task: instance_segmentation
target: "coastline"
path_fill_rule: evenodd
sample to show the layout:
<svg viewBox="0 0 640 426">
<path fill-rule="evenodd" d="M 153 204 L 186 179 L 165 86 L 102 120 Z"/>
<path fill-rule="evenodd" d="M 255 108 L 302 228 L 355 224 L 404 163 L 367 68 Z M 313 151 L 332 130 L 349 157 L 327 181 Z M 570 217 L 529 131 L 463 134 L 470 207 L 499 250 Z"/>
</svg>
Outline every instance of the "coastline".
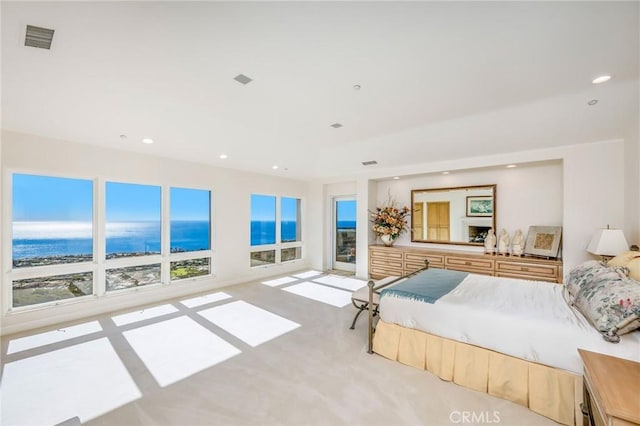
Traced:
<svg viewBox="0 0 640 426">
<path fill-rule="evenodd" d="M 19 307 L 84 296 L 88 296 L 94 294 L 93 281 L 93 272 L 88 271 L 76 273 L 53 275 L 44 275 L 40 277 L 12 281 L 13 300 L 12 307 Z M 155 262 L 148 264 L 106 269 L 106 291 L 114 291 L 160 283 L 161 279 L 161 263 Z M 170 273 L 171 281 L 200 276 L 209 275 L 211 270 L 211 262 L 209 257 L 170 261 Z M 14 260 L 14 268 L 37 267 L 63 264 L 92 262 L 93 256 L 89 254 L 77 255 L 41 256 Z M 155 253 L 118 253 L 108 256 L 109 259 L 129 257 L 137 257 Z"/>
</svg>

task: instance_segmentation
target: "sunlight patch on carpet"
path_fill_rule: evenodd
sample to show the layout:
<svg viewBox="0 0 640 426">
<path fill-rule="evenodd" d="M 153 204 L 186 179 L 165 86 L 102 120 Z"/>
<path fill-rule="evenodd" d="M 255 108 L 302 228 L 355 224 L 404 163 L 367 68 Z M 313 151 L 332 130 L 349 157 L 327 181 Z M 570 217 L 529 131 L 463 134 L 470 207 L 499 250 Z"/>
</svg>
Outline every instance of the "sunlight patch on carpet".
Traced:
<svg viewBox="0 0 640 426">
<path fill-rule="evenodd" d="M 300 326 L 299 324 L 243 301 L 237 301 L 198 312 L 204 318 L 253 347 L 257 346 L 284 334 Z"/>
<path fill-rule="evenodd" d="M 207 304 L 216 302 L 228 299 L 233 297 L 225 292 L 217 292 L 202 296 L 180 301 L 181 304 L 189 308 L 201 306 Z"/>
<path fill-rule="evenodd" d="M 145 309 L 140 311 L 136 311 L 112 317 L 112 319 L 117 326 L 125 325 L 145 320 L 154 318 L 173 313 L 178 312 L 177 308 L 169 304 L 159 306 Z"/>
<path fill-rule="evenodd" d="M 298 278 L 290 277 L 284 277 L 280 278 L 267 281 L 262 282 L 262 284 L 273 287 L 293 282 L 298 281 Z"/>
<path fill-rule="evenodd" d="M 102 331 L 103 329 L 97 321 L 92 321 L 86 323 L 32 335 L 10 340 L 7 353 L 10 354 L 67 340 L 86 335 Z"/>
<path fill-rule="evenodd" d="M 367 285 L 366 281 L 361 280 L 353 278 L 346 277 L 333 275 L 328 275 L 317 278 L 313 278 L 313 282 L 318 283 L 325 284 L 341 288 L 347 290 L 354 291 Z"/>
<path fill-rule="evenodd" d="M 322 272 L 320 272 L 313 270 L 311 270 L 309 271 L 297 274 L 295 274 L 292 276 L 301 279 L 305 279 L 317 276 L 322 274 Z"/>
<path fill-rule="evenodd" d="M 77 415 L 83 423 L 140 398 L 142 395 L 107 338 L 99 339 L 12 362 L 5 365 L 1 383 L 2 392 L 0 425 L 36 425 L 57 424 Z"/>
<path fill-rule="evenodd" d="M 242 352 L 188 317 L 179 317 L 124 332 L 124 336 L 161 387 L 169 385 L 228 359 Z"/>
<path fill-rule="evenodd" d="M 283 290 L 304 297 L 338 307 L 343 307 L 351 303 L 351 292 L 328 287 L 323 285 L 308 282 L 304 282 L 289 287 L 283 288 Z"/>
</svg>

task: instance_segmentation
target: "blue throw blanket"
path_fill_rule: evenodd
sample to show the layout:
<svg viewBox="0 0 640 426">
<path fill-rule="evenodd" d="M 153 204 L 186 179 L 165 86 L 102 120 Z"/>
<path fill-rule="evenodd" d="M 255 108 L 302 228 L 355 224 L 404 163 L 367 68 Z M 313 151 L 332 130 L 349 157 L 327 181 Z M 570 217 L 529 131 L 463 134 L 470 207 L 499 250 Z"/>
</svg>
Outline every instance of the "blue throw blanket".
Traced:
<svg viewBox="0 0 640 426">
<path fill-rule="evenodd" d="M 428 269 L 398 284 L 381 291 L 381 297 L 388 295 L 398 297 L 421 301 L 434 304 L 440 297 L 445 295 L 457 287 L 466 277 L 469 273 L 450 270 L 436 269 Z"/>
</svg>

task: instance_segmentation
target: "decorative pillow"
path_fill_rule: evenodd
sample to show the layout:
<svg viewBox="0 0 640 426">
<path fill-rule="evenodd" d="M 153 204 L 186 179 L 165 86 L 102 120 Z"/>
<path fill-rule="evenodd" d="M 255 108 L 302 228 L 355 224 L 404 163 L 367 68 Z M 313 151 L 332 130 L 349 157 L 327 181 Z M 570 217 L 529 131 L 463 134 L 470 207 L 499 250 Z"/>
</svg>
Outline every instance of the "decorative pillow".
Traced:
<svg viewBox="0 0 640 426">
<path fill-rule="evenodd" d="M 602 280 L 616 281 L 626 277 L 629 274 L 627 268 L 621 267 L 609 267 L 601 261 L 591 260 L 576 266 L 570 271 L 564 284 L 569 296 L 569 301 L 572 303 L 583 286 L 595 279 Z"/>
<path fill-rule="evenodd" d="M 628 251 L 619 254 L 607 262 L 607 266 L 612 267 L 619 266 L 626 267 L 629 262 L 636 257 L 640 256 L 640 252 L 636 251 Z"/>
<path fill-rule="evenodd" d="M 639 282 L 638 284 L 640 285 L 640 252 L 635 252 L 638 253 L 638 257 L 637 257 L 632 260 L 627 264 L 627 268 L 629 269 L 629 278 L 631 278 Z"/>
<path fill-rule="evenodd" d="M 620 341 L 620 336 L 640 328 L 640 287 L 636 281 L 626 276 L 626 274 L 621 275 L 619 271 L 627 268 L 603 268 L 592 274 L 588 279 L 583 280 L 580 284 L 580 289 L 574 297 L 573 304 L 592 324 L 603 336 L 605 340 L 616 343 Z"/>
</svg>

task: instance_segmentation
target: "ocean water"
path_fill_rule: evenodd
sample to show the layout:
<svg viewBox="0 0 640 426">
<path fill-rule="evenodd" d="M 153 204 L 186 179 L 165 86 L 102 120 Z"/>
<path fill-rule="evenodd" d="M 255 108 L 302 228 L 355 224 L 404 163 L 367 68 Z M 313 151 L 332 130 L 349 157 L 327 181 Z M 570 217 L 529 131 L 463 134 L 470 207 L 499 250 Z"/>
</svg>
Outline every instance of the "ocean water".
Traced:
<svg viewBox="0 0 640 426">
<path fill-rule="evenodd" d="M 276 244 L 276 223 L 273 221 L 251 221 L 251 246 L 270 244 Z M 281 224 L 282 242 L 296 241 L 297 221 L 283 221 Z"/>
<path fill-rule="evenodd" d="M 93 244 L 91 223 L 79 222 L 15 222 L 13 226 L 13 259 L 26 259 L 38 257 L 73 255 L 89 255 L 93 253 Z M 133 253 L 160 253 L 161 247 L 160 236 L 161 222 L 120 222 L 107 224 L 106 235 L 106 255 Z M 171 235 L 171 251 L 191 251 L 210 249 L 210 236 L 208 221 L 174 221 L 170 223 Z M 272 221 L 251 221 L 251 245 L 275 244 L 276 223 Z M 296 241 L 297 221 L 285 221 L 281 223 L 282 241 Z M 355 221 L 342 221 L 338 223 L 338 229 L 355 229 Z"/>
<path fill-rule="evenodd" d="M 91 223 L 65 222 L 15 222 L 13 228 L 13 259 L 25 259 L 37 257 L 72 255 L 85 255 L 93 253 L 93 244 Z M 106 235 L 106 247 L 107 255 L 145 252 L 150 253 L 160 253 L 160 222 L 122 222 L 107 224 Z M 186 251 L 205 250 L 210 248 L 210 237 L 208 221 L 173 221 L 170 226 L 171 230 L 171 241 L 170 245 L 172 251 Z"/>
<path fill-rule="evenodd" d="M 356 227 L 356 221 L 338 221 L 337 224 L 337 228 L 340 229 L 355 229 Z"/>
</svg>

